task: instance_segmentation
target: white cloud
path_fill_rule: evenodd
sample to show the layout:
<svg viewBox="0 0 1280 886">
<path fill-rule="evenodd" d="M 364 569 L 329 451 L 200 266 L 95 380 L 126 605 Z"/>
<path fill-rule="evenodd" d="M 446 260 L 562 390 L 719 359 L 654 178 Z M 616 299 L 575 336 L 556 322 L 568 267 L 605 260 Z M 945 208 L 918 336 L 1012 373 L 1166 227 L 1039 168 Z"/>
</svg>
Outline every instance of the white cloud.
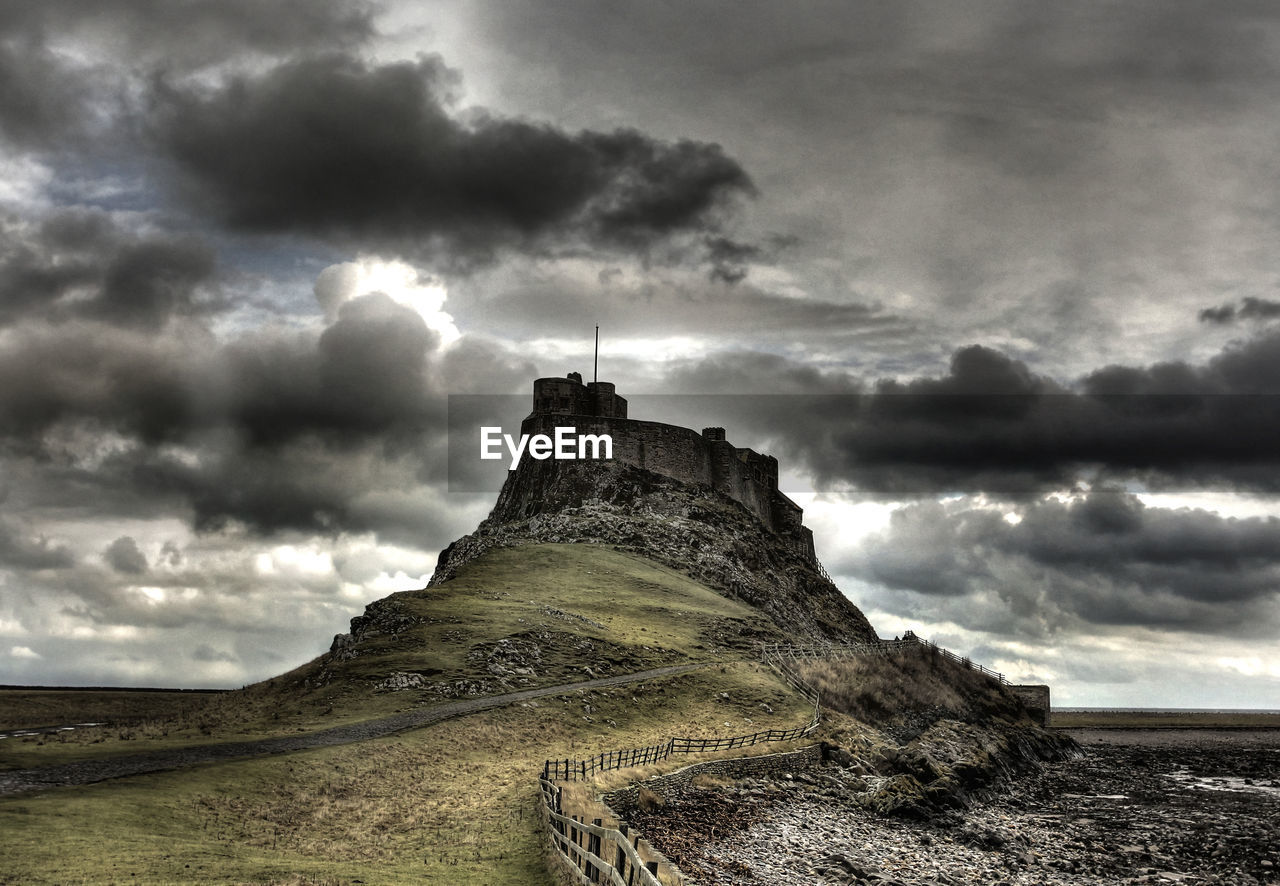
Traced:
<svg viewBox="0 0 1280 886">
<path fill-rule="evenodd" d="M 156 587 L 144 587 L 136 588 L 137 592 L 143 596 L 149 603 L 156 604 L 165 603 L 167 596 L 165 589 Z"/>
<path fill-rule="evenodd" d="M 431 573 L 423 573 L 416 576 L 410 576 L 402 571 L 398 571 L 393 575 L 383 572 L 375 579 L 367 584 L 367 588 L 382 595 L 403 591 L 423 589 L 431 577 Z"/>
<path fill-rule="evenodd" d="M 1248 677 L 1268 676 L 1280 679 L 1280 659 L 1265 659 L 1259 656 L 1251 656 L 1249 657 L 1220 657 L 1215 662 L 1224 669 L 1238 673 Z"/>
<path fill-rule="evenodd" d="M 439 334 L 442 344 L 449 345 L 461 336 L 451 315 L 443 310 L 448 294 L 446 286 L 440 279 L 422 274 L 410 264 L 398 259 L 388 260 L 373 256 L 360 256 L 356 260 L 328 266 L 317 277 L 314 288 L 316 298 L 329 319 L 335 318 L 342 303 L 358 296 L 379 292 L 418 313 L 429 328 Z"/>
<path fill-rule="evenodd" d="M 36 205 L 43 205 L 47 203 L 46 191 L 54 177 L 53 169 L 31 157 L 12 154 L 0 153 L 0 206 L 20 207 L 28 211 Z"/>
</svg>

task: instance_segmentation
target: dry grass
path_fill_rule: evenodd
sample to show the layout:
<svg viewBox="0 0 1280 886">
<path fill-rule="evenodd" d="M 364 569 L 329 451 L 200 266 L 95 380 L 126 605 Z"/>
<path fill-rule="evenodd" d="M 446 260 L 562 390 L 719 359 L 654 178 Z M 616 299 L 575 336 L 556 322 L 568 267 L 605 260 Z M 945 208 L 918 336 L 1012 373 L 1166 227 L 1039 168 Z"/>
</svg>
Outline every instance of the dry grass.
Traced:
<svg viewBox="0 0 1280 886">
<path fill-rule="evenodd" d="M 1018 702 L 995 682 L 973 670 L 924 648 L 916 648 L 889 655 L 868 655 L 839 659 L 818 659 L 799 662 L 795 668 L 804 679 L 820 691 L 823 707 L 837 710 L 869 724 L 888 725 L 946 718 L 971 721 L 992 718 L 1016 719 L 1022 715 Z"/>
<path fill-rule="evenodd" d="M 671 678 L 545 697 L 379 740 L 0 799 L 0 883 L 151 883 L 408 884 L 433 883 L 549 886 L 547 843 L 539 824 L 537 775 L 545 758 L 583 758 L 606 751 L 655 744 L 674 736 L 713 737 L 795 727 L 809 716 L 808 705 L 772 672 L 751 661 L 734 659 Z M 0 744 L 0 765 L 36 765 L 190 744 L 305 731 L 442 701 L 424 691 L 378 692 L 371 685 L 391 671 L 440 672 L 442 680 L 485 675 L 484 651 L 503 638 L 550 632 L 535 684 L 554 685 L 588 678 L 583 666 L 618 674 L 676 661 L 714 661 L 776 631 L 758 612 L 639 557 L 588 545 L 542 545 L 491 553 L 442 587 L 396 596 L 396 604 L 413 619 L 410 629 L 376 636 L 355 659 L 335 664 L 322 658 L 268 681 L 212 698 L 192 708 L 122 728 L 70 733 L 42 742 Z"/>
<path fill-rule="evenodd" d="M 445 722 L 391 738 L 342 747 L 218 765 L 0 801 L 0 827 L 6 846 L 0 882 L 42 883 L 135 882 L 354 883 L 551 884 L 545 866 L 546 843 L 536 814 L 540 798 L 536 776 L 545 758 L 586 756 L 607 748 L 656 743 L 675 733 L 718 734 L 794 726 L 808 714 L 804 702 L 767 670 L 746 662 L 625 686 L 548 697 Z"/>
<path fill-rule="evenodd" d="M 762 743 L 726 751 L 685 754 L 677 754 L 660 763 L 626 768 L 597 774 L 590 781 L 597 792 L 605 793 L 623 788 L 636 782 L 643 781 L 655 776 L 666 775 L 696 763 L 726 759 L 738 759 L 791 752 L 813 745 L 822 738 L 822 733 L 816 733 L 801 739 L 787 742 Z M 790 726 L 799 725 L 803 722 L 802 718 L 791 721 Z M 806 714 L 812 714 L 809 708 Z"/>
<path fill-rule="evenodd" d="M 177 716 L 206 705 L 215 694 L 202 692 L 134 690 L 12 688 L 0 690 L 0 731 L 88 722 L 108 722 L 112 725 L 133 725 L 145 721 Z"/>
<path fill-rule="evenodd" d="M 18 742 L 0 741 L 0 771 L 178 746 L 307 732 L 442 702 L 442 695 L 426 690 L 374 691 L 374 683 L 397 671 L 432 674 L 431 680 L 449 681 L 464 678 L 486 684 L 485 694 L 587 680 L 586 665 L 599 675 L 633 672 L 675 663 L 743 657 L 738 648 L 758 637 L 777 639 L 777 628 L 753 608 L 724 597 L 680 573 L 639 556 L 596 545 L 546 544 L 491 551 L 441 587 L 391 595 L 391 604 L 412 622 L 404 631 L 370 635 L 355 658 L 334 662 L 324 656 L 277 677 L 234 691 L 206 698 L 188 709 L 121 728 L 79 730 L 53 738 Z M 542 650 L 536 676 L 503 684 L 489 672 L 485 653 L 501 640 L 534 639 Z M 64 697 L 65 710 L 50 722 L 80 721 L 73 693 Z"/>
<path fill-rule="evenodd" d="M 245 690 L 189 697 L 185 704 L 148 716 L 102 714 L 108 722 L 98 726 L 79 727 L 73 730 L 0 740 L 0 771 L 44 766 L 128 754 L 236 740 L 265 738 L 311 731 L 385 715 L 408 708 L 409 701 L 387 693 L 369 696 L 363 704 L 356 703 L 340 710 L 321 699 L 282 697 L 268 682 Z M 74 722 L 78 693 L 68 690 L 61 699 L 65 722 Z"/>
</svg>

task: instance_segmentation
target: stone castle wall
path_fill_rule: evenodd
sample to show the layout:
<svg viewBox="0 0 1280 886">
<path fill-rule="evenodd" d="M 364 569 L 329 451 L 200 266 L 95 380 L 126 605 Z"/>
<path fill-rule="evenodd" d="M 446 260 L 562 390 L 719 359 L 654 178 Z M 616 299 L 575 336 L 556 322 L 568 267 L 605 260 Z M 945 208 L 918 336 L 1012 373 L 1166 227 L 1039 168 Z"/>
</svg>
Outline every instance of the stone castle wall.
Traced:
<svg viewBox="0 0 1280 886">
<path fill-rule="evenodd" d="M 573 426 L 578 434 L 607 434 L 613 439 L 613 460 L 671 477 L 685 483 L 706 485 L 744 505 L 771 531 L 786 539 L 798 550 L 812 559 L 815 555 L 811 530 L 803 526 L 803 510 L 777 489 L 777 460 L 748 449 L 738 449 L 718 435 L 702 434 L 690 429 L 669 424 L 618 417 L 535 411 L 522 422 L 521 433 L 554 435 L 556 426 Z"/>
</svg>

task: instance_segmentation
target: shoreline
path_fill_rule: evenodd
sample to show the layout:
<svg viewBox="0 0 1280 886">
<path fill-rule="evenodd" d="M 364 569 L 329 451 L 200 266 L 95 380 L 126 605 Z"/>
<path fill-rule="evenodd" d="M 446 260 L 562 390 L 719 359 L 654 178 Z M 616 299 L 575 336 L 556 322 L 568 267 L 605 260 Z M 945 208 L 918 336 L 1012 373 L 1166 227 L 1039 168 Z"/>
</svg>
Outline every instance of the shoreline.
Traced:
<svg viewBox="0 0 1280 886">
<path fill-rule="evenodd" d="M 1050 727 L 1048 731 L 1071 735 L 1076 733 L 1101 732 L 1157 732 L 1242 733 L 1254 732 L 1273 735 L 1279 727 L 1267 726 L 1153 726 L 1138 725 L 1134 726 L 1106 725 L 1097 726 Z"/>
<path fill-rule="evenodd" d="M 1077 729 L 1239 729 L 1244 730 L 1255 729 L 1280 730 L 1280 712 L 1190 711 L 1142 711 L 1117 709 L 1097 711 L 1051 711 L 1049 728 L 1059 732 Z"/>
</svg>

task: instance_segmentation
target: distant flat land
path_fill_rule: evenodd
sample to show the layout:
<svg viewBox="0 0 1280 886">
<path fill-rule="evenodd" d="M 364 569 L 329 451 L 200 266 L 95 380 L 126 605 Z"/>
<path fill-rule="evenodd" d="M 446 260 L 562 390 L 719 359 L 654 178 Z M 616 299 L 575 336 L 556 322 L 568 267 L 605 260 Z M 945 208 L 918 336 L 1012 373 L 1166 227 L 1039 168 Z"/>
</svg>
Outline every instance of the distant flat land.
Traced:
<svg viewBox="0 0 1280 886">
<path fill-rule="evenodd" d="M 1239 729 L 1280 728 L 1280 712 L 1216 711 L 1141 711 L 1116 709 L 1097 711 L 1052 711 L 1050 724 L 1056 728 L 1135 729 Z"/>
<path fill-rule="evenodd" d="M 0 732 L 24 729 L 92 722 L 128 723 L 180 714 L 207 700 L 211 692 L 198 690 L 36 687 L 2 686 L 0 690 Z"/>
</svg>

